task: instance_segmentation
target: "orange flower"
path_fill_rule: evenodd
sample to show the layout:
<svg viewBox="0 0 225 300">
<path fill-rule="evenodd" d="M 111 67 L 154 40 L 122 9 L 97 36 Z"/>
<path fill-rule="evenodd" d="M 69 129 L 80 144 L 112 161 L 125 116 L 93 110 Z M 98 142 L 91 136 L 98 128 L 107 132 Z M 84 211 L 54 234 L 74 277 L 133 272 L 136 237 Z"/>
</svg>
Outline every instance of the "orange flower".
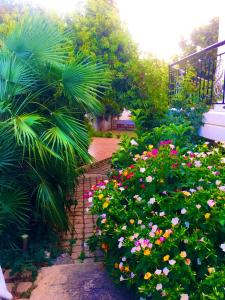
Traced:
<svg viewBox="0 0 225 300">
<path fill-rule="evenodd" d="M 185 258 L 185 263 L 186 265 L 190 265 L 191 263 L 191 261 L 188 257 L 186 260 Z"/>
<path fill-rule="evenodd" d="M 101 243 L 103 244 L 101 246 L 104 251 L 107 252 L 109 248 L 109 245 L 105 243 Z"/>
<path fill-rule="evenodd" d="M 166 255 L 163 257 L 163 261 L 168 261 L 170 257 L 170 255 Z"/>
<path fill-rule="evenodd" d="M 127 266 L 124 268 L 125 272 L 129 272 L 130 271 L 129 266 Z"/>
<path fill-rule="evenodd" d="M 161 243 L 160 239 L 157 239 L 155 242 L 156 245 L 160 245 Z"/>
<path fill-rule="evenodd" d="M 165 232 L 163 235 L 163 237 L 167 238 L 171 235 L 167 232 Z"/>
<path fill-rule="evenodd" d="M 149 249 L 145 249 L 144 251 L 144 255 L 147 256 L 149 256 L 151 252 Z"/>
<path fill-rule="evenodd" d="M 117 263 L 115 263 L 114 266 L 117 270 L 119 266 L 119 264 Z"/>
<path fill-rule="evenodd" d="M 151 278 L 152 274 L 149 272 L 148 272 L 144 275 L 144 279 L 147 280 Z"/>
<path fill-rule="evenodd" d="M 134 222 L 134 219 L 130 219 L 130 224 L 134 224 L 135 220 Z"/>
<path fill-rule="evenodd" d="M 210 274 L 215 272 L 215 268 L 211 267 L 210 268 L 209 266 L 208 271 Z"/>
</svg>

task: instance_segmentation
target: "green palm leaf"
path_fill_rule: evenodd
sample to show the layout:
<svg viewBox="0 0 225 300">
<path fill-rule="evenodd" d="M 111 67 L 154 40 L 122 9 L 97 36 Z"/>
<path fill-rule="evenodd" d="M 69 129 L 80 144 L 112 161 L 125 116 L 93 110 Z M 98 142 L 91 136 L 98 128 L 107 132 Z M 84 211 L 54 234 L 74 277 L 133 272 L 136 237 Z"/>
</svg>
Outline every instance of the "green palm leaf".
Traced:
<svg viewBox="0 0 225 300">
<path fill-rule="evenodd" d="M 12 51 L 16 56 L 21 58 L 25 60 L 37 61 L 54 65 L 63 64 L 67 58 L 67 53 L 70 48 L 67 35 L 61 31 L 59 29 L 57 25 L 51 22 L 46 19 L 39 16 L 39 17 L 26 18 L 26 19 L 22 21 L 21 25 L 16 27 L 14 31 L 9 35 L 5 41 L 6 47 Z"/>
<path fill-rule="evenodd" d="M 8 229 L 11 232 L 16 229 L 23 228 L 27 223 L 29 219 L 29 213 L 30 211 L 28 198 L 26 193 L 20 188 L 11 186 L 11 188 L 0 188 L 0 235 L 4 230 Z"/>
<path fill-rule="evenodd" d="M 48 143 L 46 144 L 54 150 L 60 153 L 64 153 L 68 164 L 69 160 L 73 162 L 76 155 L 79 155 L 86 163 L 90 162 L 90 156 L 87 151 L 89 144 L 89 136 L 87 130 L 83 124 L 78 120 L 71 116 L 67 109 L 63 108 L 64 109 L 57 110 L 52 113 L 51 123 L 55 126 L 49 129 L 43 136 L 43 140 Z"/>
<path fill-rule="evenodd" d="M 0 101 L 8 101 L 12 97 L 16 95 L 24 93 L 31 89 L 35 85 L 36 81 L 30 68 L 19 60 L 13 55 L 6 52 L 0 52 Z"/>
<path fill-rule="evenodd" d="M 82 61 L 80 62 L 76 62 L 70 65 L 66 66 L 63 72 L 62 77 L 62 81 L 64 88 L 65 94 L 74 102 L 78 104 L 87 110 L 94 112 L 99 112 L 102 110 L 102 106 L 100 102 L 96 98 L 101 96 L 100 88 L 104 88 L 108 82 L 107 75 L 104 66 L 101 64 L 96 64 L 86 61 Z"/>
</svg>

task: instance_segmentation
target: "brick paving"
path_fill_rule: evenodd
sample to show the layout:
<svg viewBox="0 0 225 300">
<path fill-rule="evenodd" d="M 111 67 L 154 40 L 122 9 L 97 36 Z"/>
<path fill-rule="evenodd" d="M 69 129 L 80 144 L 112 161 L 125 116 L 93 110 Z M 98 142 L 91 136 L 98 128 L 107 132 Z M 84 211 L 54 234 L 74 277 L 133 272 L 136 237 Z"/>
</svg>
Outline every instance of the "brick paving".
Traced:
<svg viewBox="0 0 225 300">
<path fill-rule="evenodd" d="M 88 209 L 89 205 L 88 200 L 88 193 L 93 185 L 102 180 L 106 179 L 110 168 L 110 162 L 112 155 L 118 148 L 119 140 L 114 138 L 94 138 L 89 148 L 89 152 L 94 158 L 94 164 L 85 167 L 85 173 L 78 178 L 78 182 L 74 196 L 77 201 L 77 205 L 72 207 L 69 213 L 69 217 L 71 225 L 70 231 L 65 233 L 62 237 L 62 246 L 67 249 L 73 260 L 77 260 L 78 258 L 85 257 L 85 259 L 94 260 L 100 259 L 102 255 L 100 252 L 92 253 L 89 250 L 86 241 L 96 230 L 96 218 L 92 215 Z"/>
<path fill-rule="evenodd" d="M 70 231 L 65 233 L 62 238 L 62 246 L 68 250 L 73 260 L 77 260 L 82 256 L 86 259 L 93 260 L 97 260 L 101 259 L 102 255 L 99 251 L 94 253 L 91 253 L 86 242 L 89 237 L 95 233 L 96 229 L 96 217 L 93 216 L 88 209 L 89 205 L 88 198 L 88 193 L 93 185 L 99 181 L 103 180 L 107 178 L 107 174 L 110 169 L 110 159 L 100 161 L 91 166 L 86 168 L 86 173 L 78 178 L 78 184 L 75 193 L 75 198 L 77 201 L 77 205 L 72 207 L 69 213 L 69 217 L 71 225 L 72 225 Z"/>
<path fill-rule="evenodd" d="M 100 161 L 111 158 L 113 153 L 117 150 L 119 146 L 118 145 L 120 140 L 116 138 L 94 138 L 91 144 L 89 149 L 89 153 L 94 157 L 96 161 Z"/>
</svg>

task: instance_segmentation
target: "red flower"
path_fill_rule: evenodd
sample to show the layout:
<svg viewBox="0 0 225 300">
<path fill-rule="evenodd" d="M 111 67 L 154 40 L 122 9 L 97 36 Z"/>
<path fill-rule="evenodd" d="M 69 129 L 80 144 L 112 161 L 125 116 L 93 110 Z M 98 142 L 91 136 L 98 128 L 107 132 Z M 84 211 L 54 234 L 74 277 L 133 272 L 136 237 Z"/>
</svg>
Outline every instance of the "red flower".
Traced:
<svg viewBox="0 0 225 300">
<path fill-rule="evenodd" d="M 144 189 L 145 189 L 145 185 L 143 184 L 141 184 L 141 188 Z"/>
</svg>

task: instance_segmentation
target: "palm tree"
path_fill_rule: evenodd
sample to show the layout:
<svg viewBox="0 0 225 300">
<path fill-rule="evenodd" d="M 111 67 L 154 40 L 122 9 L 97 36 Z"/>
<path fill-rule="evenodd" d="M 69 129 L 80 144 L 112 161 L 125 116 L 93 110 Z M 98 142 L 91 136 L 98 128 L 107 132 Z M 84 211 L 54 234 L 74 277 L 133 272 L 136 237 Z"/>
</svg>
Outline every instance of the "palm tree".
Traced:
<svg viewBox="0 0 225 300">
<path fill-rule="evenodd" d="M 68 196 L 73 191 L 77 167 L 84 163 L 91 162 L 87 151 L 89 143 L 88 133 L 83 123 L 83 117 L 85 113 L 95 114 L 101 110 L 101 103 L 97 100 L 108 81 L 104 66 L 100 64 L 94 64 L 88 60 L 84 60 L 80 55 L 74 57 L 68 33 L 59 29 L 57 25 L 41 17 L 23 19 L 22 25 L 17 25 L 13 31 L 1 41 L 0 58 L 0 244 L 15 241 L 11 236 L 22 234 L 28 227 L 30 220 L 49 225 L 60 230 L 65 230 L 69 227 L 66 211 L 69 204 Z"/>
</svg>

